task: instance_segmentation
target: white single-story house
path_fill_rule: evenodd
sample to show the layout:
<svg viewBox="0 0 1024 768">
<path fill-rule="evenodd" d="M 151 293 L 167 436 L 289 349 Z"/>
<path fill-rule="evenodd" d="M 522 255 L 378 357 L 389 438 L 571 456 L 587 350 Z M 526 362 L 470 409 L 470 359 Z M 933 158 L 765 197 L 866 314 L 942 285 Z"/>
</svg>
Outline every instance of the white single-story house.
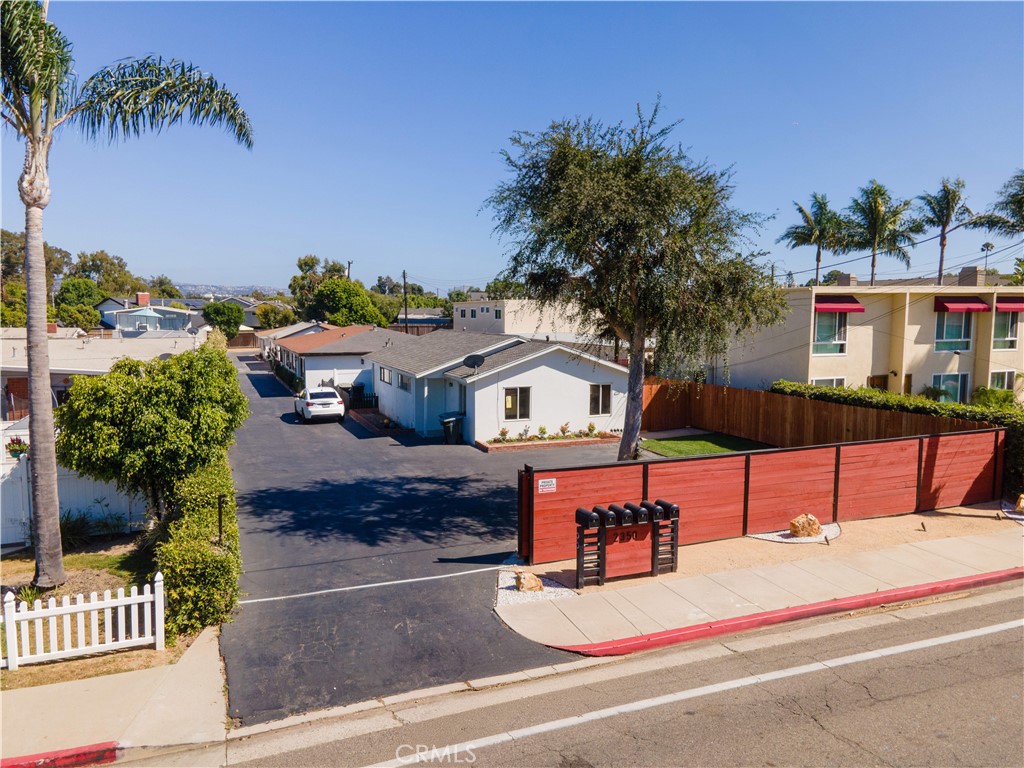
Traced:
<svg viewBox="0 0 1024 768">
<path fill-rule="evenodd" d="M 279 328 L 257 331 L 256 333 L 262 358 L 266 360 L 274 360 L 282 362 L 281 353 L 279 343 L 285 339 L 308 334 L 319 333 L 337 326 L 310 321 L 302 321 L 297 323 Z"/>
<path fill-rule="evenodd" d="M 371 363 L 366 356 L 398 343 L 407 338 L 404 334 L 370 325 L 355 325 L 342 327 L 330 327 L 320 333 L 291 336 L 278 342 L 281 363 L 311 386 L 323 385 L 344 388 L 361 385 L 366 393 L 374 390 Z"/>
<path fill-rule="evenodd" d="M 586 429 L 591 422 L 599 431 L 617 431 L 623 428 L 628 374 L 627 368 L 562 344 L 533 341 L 502 335 L 443 330 L 422 336 L 406 338 L 371 355 L 374 391 L 378 396 L 381 413 L 426 437 L 443 434 L 442 416 L 460 415 L 462 440 L 470 443 L 495 438 L 506 428 L 510 435 L 537 434 L 542 425 L 551 434 L 567 423 L 571 431 Z"/>
</svg>

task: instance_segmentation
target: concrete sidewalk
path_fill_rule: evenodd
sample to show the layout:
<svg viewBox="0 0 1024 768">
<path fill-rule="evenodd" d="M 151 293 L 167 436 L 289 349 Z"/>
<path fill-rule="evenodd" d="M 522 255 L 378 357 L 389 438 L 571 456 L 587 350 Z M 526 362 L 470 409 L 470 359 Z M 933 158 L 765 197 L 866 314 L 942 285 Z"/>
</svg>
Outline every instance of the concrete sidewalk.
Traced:
<svg viewBox="0 0 1024 768">
<path fill-rule="evenodd" d="M 496 612 L 509 627 L 535 642 L 588 655 L 615 655 L 779 622 L 910 599 L 1024 577 L 1024 529 L 1014 522 L 993 520 L 993 532 L 923 541 L 843 554 L 838 542 L 827 547 L 743 540 L 750 552 L 769 546 L 798 547 L 810 556 L 772 565 L 757 565 L 696 575 L 674 574 L 646 579 L 634 587 L 628 579 L 586 588 L 577 596 L 496 606 Z M 562 579 L 575 563 L 556 563 L 529 569 L 542 575 L 546 570 Z M 681 558 L 690 558 L 692 550 L 714 545 L 695 545 L 681 549 Z M 860 526 L 871 526 L 873 521 L 859 521 Z"/>
<path fill-rule="evenodd" d="M 589 655 L 615 655 L 807 616 L 1004 581 L 1024 576 L 1024 529 L 1016 522 L 995 519 L 995 509 L 964 509 L 956 530 L 970 535 L 949 535 L 950 513 L 844 524 L 844 534 L 829 546 L 772 543 L 745 539 L 683 547 L 681 573 L 637 580 L 622 580 L 559 598 L 497 607 L 497 614 L 514 630 L 535 641 Z M 381 699 L 238 730 L 228 730 L 224 679 L 216 629 L 206 629 L 174 665 L 0 693 L 3 767 L 47 765 L 85 765 L 159 754 L 198 745 L 212 745 L 325 717 L 340 717 L 388 703 Z M 391 698 L 395 701 L 511 682 L 516 674 L 499 679 L 468 681 Z M 884 546 L 894 540 L 896 526 L 914 532 L 929 525 L 921 540 Z M 532 568 L 540 573 L 557 571 L 566 580 L 570 562 Z M 601 660 L 583 659 L 551 669 L 551 674 Z M 764 552 L 782 552 L 785 562 L 765 564 Z"/>
<path fill-rule="evenodd" d="M 0 693 L 3 768 L 26 765 L 85 765 L 112 761 L 142 747 L 150 753 L 190 745 L 224 741 L 226 730 L 226 702 L 217 628 L 208 628 L 193 642 L 176 664 L 43 686 L 6 690 Z"/>
</svg>

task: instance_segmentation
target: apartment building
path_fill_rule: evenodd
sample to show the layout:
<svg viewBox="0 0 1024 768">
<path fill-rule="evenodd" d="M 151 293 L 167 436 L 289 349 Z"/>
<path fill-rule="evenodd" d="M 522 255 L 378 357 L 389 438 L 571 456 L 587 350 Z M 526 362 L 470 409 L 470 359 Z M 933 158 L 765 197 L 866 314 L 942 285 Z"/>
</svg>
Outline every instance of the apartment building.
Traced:
<svg viewBox="0 0 1024 768">
<path fill-rule="evenodd" d="M 482 298 L 453 304 L 453 329 L 457 331 L 512 335 L 553 342 L 575 342 L 585 340 L 589 337 L 585 329 L 581 331 L 577 323 L 570 319 L 567 312 L 557 307 L 542 307 L 539 302 L 527 299 L 513 299 L 491 300 Z"/>
<path fill-rule="evenodd" d="M 895 392 L 918 394 L 927 386 L 945 389 L 944 400 L 968 401 L 972 392 L 980 386 L 1014 391 L 1018 402 L 1024 402 L 1024 349 L 1021 344 L 1021 319 L 1024 314 L 1024 287 L 984 285 L 982 270 L 967 268 L 961 274 L 958 284 L 941 286 L 901 284 L 861 286 L 849 275 L 841 285 L 785 289 L 790 311 L 783 323 L 736 343 L 729 352 L 729 384 L 737 387 L 759 389 L 778 379 L 837 386 L 868 386 Z M 712 381 L 723 382 L 723 364 L 719 361 L 711 372 Z"/>
</svg>

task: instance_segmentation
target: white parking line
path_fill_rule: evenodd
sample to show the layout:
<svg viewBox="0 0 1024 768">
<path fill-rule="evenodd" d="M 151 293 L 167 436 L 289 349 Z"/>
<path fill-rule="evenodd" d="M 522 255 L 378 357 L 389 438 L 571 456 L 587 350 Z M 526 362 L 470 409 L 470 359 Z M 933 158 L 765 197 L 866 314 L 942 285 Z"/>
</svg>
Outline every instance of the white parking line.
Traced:
<svg viewBox="0 0 1024 768">
<path fill-rule="evenodd" d="M 257 598 L 238 601 L 241 605 L 293 599 L 320 595 L 332 593 L 352 591 L 381 587 L 443 579 L 472 574 L 498 570 L 507 566 L 499 565 L 446 574 L 358 585 L 314 591 L 289 595 L 263 598 Z"/>
<path fill-rule="evenodd" d="M 1024 627 L 1023 619 L 914 642 L 836 658 L 728 681 L 620 705 L 455 744 L 432 747 L 428 750 L 407 753 L 385 762 L 375 764 L 372 768 L 395 768 L 416 763 L 437 760 L 444 761 L 445 757 L 474 754 L 476 750 L 622 715 L 735 689 L 757 685 L 767 682 L 811 673 L 957 642 Z"/>
</svg>

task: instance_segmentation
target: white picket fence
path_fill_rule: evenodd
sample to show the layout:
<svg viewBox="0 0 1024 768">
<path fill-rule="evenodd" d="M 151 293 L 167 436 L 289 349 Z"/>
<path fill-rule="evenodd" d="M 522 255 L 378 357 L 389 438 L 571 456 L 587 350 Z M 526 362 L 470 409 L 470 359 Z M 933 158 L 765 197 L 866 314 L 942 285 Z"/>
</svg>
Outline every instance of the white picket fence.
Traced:
<svg viewBox="0 0 1024 768">
<path fill-rule="evenodd" d="M 4 596 L 2 623 L 5 648 L 0 658 L 0 666 L 13 671 L 23 664 L 35 663 L 114 650 L 153 645 L 159 650 L 164 650 L 164 598 L 162 573 L 156 572 L 152 589 L 149 584 L 144 585 L 142 595 L 134 585 L 126 597 L 122 587 L 112 599 L 110 590 L 105 591 L 101 600 L 94 591 L 88 601 L 79 593 L 72 604 L 68 596 L 63 597 L 60 606 L 50 597 L 45 608 L 40 599 L 35 600 L 32 609 L 22 602 L 17 608 L 14 593 L 8 593 Z M 44 632 L 44 623 L 48 625 L 48 632 Z"/>
</svg>

